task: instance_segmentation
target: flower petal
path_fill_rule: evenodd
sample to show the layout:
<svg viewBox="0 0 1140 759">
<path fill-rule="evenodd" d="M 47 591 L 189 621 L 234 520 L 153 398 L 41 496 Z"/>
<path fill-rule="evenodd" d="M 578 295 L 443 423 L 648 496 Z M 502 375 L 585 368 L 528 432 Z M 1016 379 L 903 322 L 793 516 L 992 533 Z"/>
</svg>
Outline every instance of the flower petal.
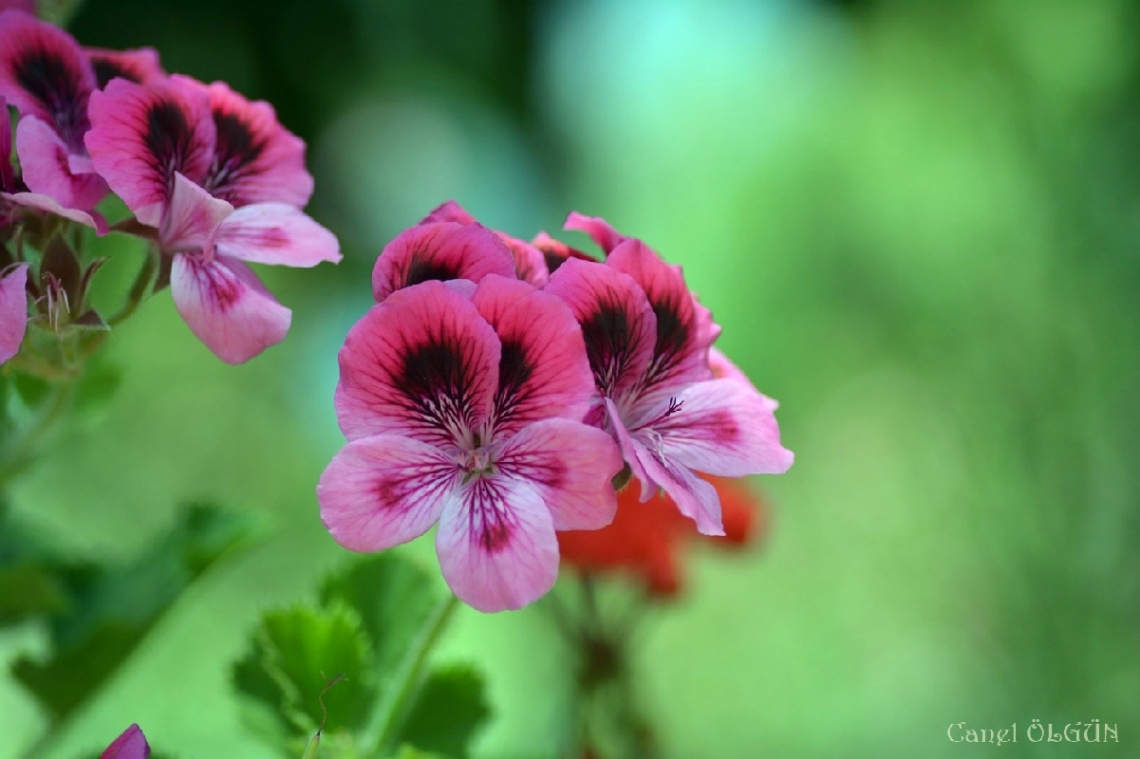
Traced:
<svg viewBox="0 0 1140 759">
<path fill-rule="evenodd" d="M 12 142 L 12 132 L 10 126 L 10 121 L 7 100 L 0 94 L 0 116 L 9 117 L 8 125 L 0 124 L 0 157 L 4 158 L 0 162 L 0 191 L 11 192 L 17 189 L 13 167 L 11 162 Z"/>
<path fill-rule="evenodd" d="M 571 212 L 566 219 L 563 228 L 567 230 L 575 230 L 584 232 L 590 236 L 602 249 L 607 254 L 623 242 L 629 238 L 616 232 L 613 227 L 600 217 L 589 217 L 576 212 Z"/>
<path fill-rule="evenodd" d="M 680 268 L 666 264 L 656 253 L 638 239 L 628 239 L 609 252 L 606 265 L 627 274 L 635 280 L 644 292 L 656 316 L 656 335 L 652 361 L 646 372 L 645 389 L 650 390 L 656 386 L 703 380 L 711 377 L 707 362 L 708 343 L 702 343 L 703 334 L 694 299 L 684 282 Z"/>
<path fill-rule="evenodd" d="M 660 437 L 662 451 L 665 456 L 695 470 L 721 476 L 736 477 L 753 474 L 777 474 L 785 472 L 793 464 L 794 454 L 781 445 L 778 425 L 773 413 L 774 403 L 757 392 L 749 385 L 733 379 L 715 379 L 690 385 L 678 391 L 672 400 L 676 408 L 675 413 L 662 413 L 650 426 L 654 434 Z"/>
<path fill-rule="evenodd" d="M 609 429 L 618 443 L 625 462 L 630 466 L 632 476 L 641 483 L 640 501 L 646 502 L 658 492 L 659 484 L 653 480 L 646 471 L 639 458 L 638 449 L 635 445 L 632 437 L 623 422 L 616 406 L 611 399 L 605 398 L 606 417 Z"/>
<path fill-rule="evenodd" d="M 438 520 L 446 502 L 460 483 L 460 468 L 437 447 L 409 438 L 392 435 L 382 435 L 359 439 L 348 444 L 337 454 L 321 476 L 317 491 L 322 520 L 336 541 L 350 550 L 366 552 L 383 550 L 409 541 L 423 534 Z"/>
<path fill-rule="evenodd" d="M 477 223 L 477 220 L 458 203 L 453 200 L 448 200 L 435 208 L 426 216 L 421 220 L 420 224 L 436 222 L 453 222 L 461 224 L 466 224 Z"/>
<path fill-rule="evenodd" d="M 481 225 L 452 222 L 435 222 L 413 226 L 401 233 L 384 248 L 375 265 L 372 277 L 374 298 L 379 302 L 397 290 L 430 280 L 466 279 L 477 282 L 489 273 L 514 278 L 515 272 L 511 253 L 498 237 Z"/>
<path fill-rule="evenodd" d="M 104 90 L 92 93 L 89 110 L 92 127 L 84 139 L 94 167 L 144 225 L 160 226 L 163 208 L 170 202 L 176 173 L 181 173 L 198 185 L 209 169 L 213 157 L 216 132 L 205 93 L 189 90 L 167 80 L 144 86 L 119 78 L 111 81 Z"/>
<path fill-rule="evenodd" d="M 634 434 L 632 442 L 636 458 L 652 481 L 656 483 L 673 499 L 681 513 L 695 521 L 698 531 L 706 535 L 724 535 L 719 497 L 714 487 L 706 481 L 699 478 L 688 468 L 674 459 L 668 458 L 652 440 L 641 434 Z M 641 500 L 645 500 L 644 489 Z"/>
<path fill-rule="evenodd" d="M 589 261 L 595 260 L 586 254 L 551 237 L 545 231 L 540 231 L 531 241 L 531 245 L 535 247 L 543 256 L 549 274 L 553 274 L 567 259 L 574 258 Z"/>
<path fill-rule="evenodd" d="M 256 203 L 241 207 L 228 216 L 218 228 L 213 242 L 219 254 L 247 261 L 298 267 L 312 267 L 323 261 L 337 262 L 341 260 L 338 241 L 335 236 L 296 207 L 281 203 Z"/>
<path fill-rule="evenodd" d="M 16 131 L 16 147 L 25 183 L 31 191 L 52 197 L 65 207 L 88 211 L 94 208 L 107 193 L 108 187 L 103 178 L 93 173 L 80 173 L 73 170 L 72 153 L 53 127 L 35 116 L 25 116 L 19 121 Z"/>
<path fill-rule="evenodd" d="M 557 541 L 550 513 L 537 492 L 526 483 L 496 477 L 475 479 L 458 490 L 444 507 L 436 540 L 437 551 L 445 580 L 459 598 L 479 611 L 490 612 L 522 608 L 547 593 L 556 581 L 559 561 Z"/>
<path fill-rule="evenodd" d="M 542 253 L 529 243 L 496 230 L 492 230 L 507 247 L 512 255 L 516 274 L 518 278 L 540 287 L 547 281 L 549 274 Z M 478 224 L 477 220 L 454 200 L 448 200 L 429 213 L 420 223 L 445 222 L 453 222 L 461 224 Z"/>
<path fill-rule="evenodd" d="M 555 530 L 591 530 L 603 527 L 613 520 L 618 505 L 611 479 L 622 469 L 623 461 L 617 446 L 608 434 L 600 429 L 565 419 L 548 419 L 528 425 L 506 442 L 496 462 L 504 477 L 525 482 L 537 490 L 550 512 Z"/>
<path fill-rule="evenodd" d="M 12 268 L 0 278 L 0 363 L 4 363 L 18 353 L 26 332 L 28 309 L 26 289 L 28 264 L 21 263 Z"/>
<path fill-rule="evenodd" d="M 50 213 L 94 228 L 99 236 L 107 233 L 109 227 L 104 217 L 96 211 L 85 212 L 61 206 L 57 201 L 46 195 L 26 192 L 12 193 L 0 192 L 0 226 L 5 219 L 17 215 L 22 208 L 38 213 Z"/>
<path fill-rule="evenodd" d="M 150 748 L 140 727 L 136 724 L 132 724 L 109 745 L 100 756 L 100 759 L 147 759 L 150 755 Z"/>
<path fill-rule="evenodd" d="M 643 291 L 631 277 L 604 264 L 573 259 L 563 264 L 553 276 L 544 291 L 560 298 L 567 304 L 581 326 L 589 361 L 597 386 L 604 396 L 614 398 L 633 389 L 640 383 L 652 360 L 656 329 L 656 319 Z"/>
<path fill-rule="evenodd" d="M 149 47 L 122 51 L 88 47 L 83 50 L 94 72 L 97 88 L 103 90 L 113 78 L 122 78 L 135 83 L 144 85 L 159 81 L 166 77 L 166 73 L 161 67 L 158 54 L 154 49 Z"/>
<path fill-rule="evenodd" d="M 87 116 L 88 98 L 95 87 L 94 75 L 78 44 L 68 33 L 19 11 L 8 10 L 0 14 L 0 94 L 8 99 L 23 116 L 36 116 L 57 133 L 70 152 L 80 152 L 83 147 L 83 136 L 89 126 Z"/>
<path fill-rule="evenodd" d="M 501 232 L 495 232 L 504 243 L 510 251 L 514 263 L 515 273 L 518 279 L 528 282 L 538 287 L 544 286 L 550 278 L 543 253 L 529 243 Z"/>
<path fill-rule="evenodd" d="M 465 440 L 487 420 L 498 379 L 500 344 L 493 330 L 464 295 L 439 282 L 427 282 L 397 292 L 373 308 L 350 330 L 340 354 L 340 378 L 334 400 L 341 429 L 350 440 L 385 433 L 405 435 L 438 445 L 455 445 L 458 440 Z"/>
<path fill-rule="evenodd" d="M 242 363 L 257 355 L 268 347 L 284 341 L 291 321 L 291 312 L 275 300 L 246 265 L 236 260 L 220 258 L 207 262 L 191 255 L 174 255 L 171 277 L 171 290 L 177 309 L 193 333 L 213 352 L 225 362 L 233 364 Z"/>
<path fill-rule="evenodd" d="M 216 133 L 216 139 L 211 163 L 201 182 L 207 190 L 237 207 L 260 202 L 277 202 L 299 207 L 308 203 L 313 191 L 313 179 L 305 167 L 305 143 L 281 125 L 272 106 L 264 101 L 251 102 L 221 81 L 206 85 L 189 77 L 173 75 L 171 81 L 185 90 L 201 92 L 207 97 Z"/>
<path fill-rule="evenodd" d="M 498 387 L 495 395 L 494 420 L 495 434 L 508 434 L 533 421 L 556 416 L 581 421 L 596 394 L 581 330 L 569 308 L 558 298 L 517 280 L 490 274 L 479 283 L 473 300 L 480 313 L 495 330 L 501 343 Z"/>
<path fill-rule="evenodd" d="M 233 207 L 225 201 L 216 198 L 176 171 L 171 199 L 163 215 L 159 234 L 160 246 L 165 253 L 173 253 L 203 250 L 222 222 L 234 212 Z"/>
</svg>

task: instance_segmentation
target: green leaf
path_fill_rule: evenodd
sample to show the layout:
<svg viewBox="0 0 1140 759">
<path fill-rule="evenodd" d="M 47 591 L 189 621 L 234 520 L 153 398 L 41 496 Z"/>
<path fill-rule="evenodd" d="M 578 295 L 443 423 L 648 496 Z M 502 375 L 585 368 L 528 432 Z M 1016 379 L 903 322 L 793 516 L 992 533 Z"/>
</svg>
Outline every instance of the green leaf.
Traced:
<svg viewBox="0 0 1140 759">
<path fill-rule="evenodd" d="M 413 745 L 417 748 L 445 756 L 462 758 L 468 756 L 470 743 L 476 732 L 490 716 L 490 709 L 486 700 L 484 679 L 478 671 L 468 665 L 452 665 L 435 669 L 424 683 L 418 692 L 413 706 L 400 730 L 399 739 L 401 743 Z"/>
<path fill-rule="evenodd" d="M 391 676 L 399 666 L 410 643 L 428 621 L 443 595 L 431 576 L 408 558 L 389 552 L 367 556 L 354 561 L 344 570 L 327 578 L 320 591 L 320 603 L 325 606 L 341 601 L 357 611 L 377 654 L 377 663 L 382 679 Z"/>
<path fill-rule="evenodd" d="M 49 620 L 53 654 L 44 662 L 21 656 L 11 667 L 15 678 L 36 697 L 54 722 L 63 721 L 107 680 L 184 591 L 208 566 L 246 541 L 251 532 L 245 518 L 202 504 L 189 507 L 173 530 L 136 560 L 124 565 L 109 567 L 87 564 L 50 567 L 70 601 L 65 610 Z"/>
<path fill-rule="evenodd" d="M 328 609 L 299 606 L 265 613 L 254 635 L 250 650 L 233 668 L 234 683 L 252 711 L 245 714 L 246 719 L 254 718 L 253 727 L 264 735 L 270 724 L 283 737 L 307 742 L 315 731 L 323 727 L 325 733 L 359 730 L 368 720 L 377 695 L 372 649 L 358 614 L 343 605 Z M 329 685 L 339 675 L 339 680 Z"/>
<path fill-rule="evenodd" d="M 20 622 L 27 617 L 62 612 L 68 608 L 70 601 L 65 589 L 54 574 L 46 569 L 31 563 L 23 563 L 13 566 L 0 567 L 0 627 Z"/>
</svg>

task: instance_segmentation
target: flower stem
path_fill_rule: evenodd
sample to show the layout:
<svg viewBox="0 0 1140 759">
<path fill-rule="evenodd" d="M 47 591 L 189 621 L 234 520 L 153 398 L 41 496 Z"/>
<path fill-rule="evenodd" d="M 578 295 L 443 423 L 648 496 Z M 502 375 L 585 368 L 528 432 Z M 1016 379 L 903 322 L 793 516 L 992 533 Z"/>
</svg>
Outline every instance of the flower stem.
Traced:
<svg viewBox="0 0 1140 759">
<path fill-rule="evenodd" d="M 458 598 L 449 592 L 447 598 L 436 605 L 429 620 L 406 651 L 385 694 L 378 713 L 379 733 L 369 756 L 376 757 L 388 756 L 396 747 L 392 745 L 411 705 L 411 700 L 423 679 L 424 670 L 430 654 L 458 604 Z"/>
</svg>

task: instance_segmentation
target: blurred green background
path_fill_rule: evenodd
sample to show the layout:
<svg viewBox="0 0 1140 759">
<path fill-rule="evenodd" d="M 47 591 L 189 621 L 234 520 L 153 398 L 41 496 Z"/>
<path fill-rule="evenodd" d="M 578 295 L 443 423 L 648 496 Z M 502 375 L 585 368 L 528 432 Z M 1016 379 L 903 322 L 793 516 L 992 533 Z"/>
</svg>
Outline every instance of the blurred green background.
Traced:
<svg viewBox="0 0 1140 759">
<path fill-rule="evenodd" d="M 168 71 L 221 80 L 275 105 L 283 122 L 306 139 L 317 189 L 310 212 L 340 236 L 346 261 L 314 270 L 263 270 L 267 283 L 295 313 L 290 339 L 244 367 L 224 366 L 190 335 L 164 292 L 112 337 L 109 358 L 129 371 L 116 401 L 72 430 L 13 492 L 15 505 L 80 553 L 104 558 L 132 553 L 170 524 L 177 504 L 204 496 L 259 514 L 266 541 L 212 572 L 179 604 L 61 744 L 60 757 L 105 744 L 130 722 L 142 724 L 152 745 L 184 757 L 270 757 L 240 723 L 226 676 L 260 610 L 310 597 L 318 577 L 345 557 L 318 521 L 314 483 L 341 442 L 332 407 L 337 351 L 349 326 L 371 305 L 369 271 L 383 243 L 445 199 L 455 198 L 485 223 L 526 238 L 542 227 L 555 234 L 569 209 L 602 216 L 684 266 L 687 279 L 725 327 L 720 344 L 781 407 L 778 420 L 798 462 L 787 475 L 758 482 L 774 504 L 774 530 L 762 549 L 745 555 L 694 550 L 686 596 L 654 615 L 637 649 L 638 691 L 670 757 L 1140 756 L 1140 109 L 1140 7 L 1125 0 L 984 0 L 937 3 L 873 0 L 437 2 L 342 0 L 200 0 L 194 3 L 88 0 L 69 28 L 87 46 L 156 46 Z M 542 607 L 488 617 L 462 608 L 442 652 L 486 667 L 496 716 L 477 746 L 481 757 L 552 757 L 566 736 L 572 667 Z M 1056 724 L 1095 719 L 1119 725 L 1120 744 L 1028 744 L 1022 732 L 1033 718 Z M 0 756 L 30 742 L 42 723 L 11 681 L 0 681 Z M 950 743 L 948 724 L 993 728 L 1019 724 L 1019 743 L 996 747 Z M 111 239 L 106 282 L 132 275 L 140 254 Z M 3 641 L 9 651 L 39 640 L 27 630 Z M 410 548 L 430 563 L 431 544 Z"/>
</svg>

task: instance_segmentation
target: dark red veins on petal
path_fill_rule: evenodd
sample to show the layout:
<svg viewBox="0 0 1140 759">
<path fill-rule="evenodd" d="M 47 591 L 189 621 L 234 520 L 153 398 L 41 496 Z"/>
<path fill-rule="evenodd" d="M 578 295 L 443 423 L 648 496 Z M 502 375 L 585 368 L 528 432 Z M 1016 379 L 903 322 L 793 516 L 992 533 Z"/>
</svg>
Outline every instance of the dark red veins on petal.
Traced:
<svg viewBox="0 0 1140 759">
<path fill-rule="evenodd" d="M 69 147 L 75 150 L 82 149 L 82 137 L 90 125 L 86 115 L 88 95 L 83 86 L 83 77 L 68 61 L 48 50 L 35 49 L 29 51 L 24 57 L 14 61 L 13 72 L 16 83 L 39 101 L 49 113 L 60 136 Z"/>
<path fill-rule="evenodd" d="M 508 509 L 503 508 L 502 494 L 491 480 L 480 478 L 473 481 L 469 486 L 474 490 L 468 495 L 470 506 L 468 513 L 469 533 L 480 548 L 488 554 L 498 553 L 508 548 L 514 531 L 510 513 Z"/>
<path fill-rule="evenodd" d="M 471 417 L 473 389 L 461 346 L 452 341 L 433 336 L 423 343 L 409 347 L 394 378 L 396 385 L 410 405 L 409 410 L 437 428 L 458 431 L 472 427 Z"/>
<path fill-rule="evenodd" d="M 203 187 L 218 197 L 229 201 L 233 184 L 243 176 L 247 168 L 261 157 L 266 147 L 265 137 L 259 137 L 251 126 L 238 115 L 215 108 L 213 114 L 217 136 L 214 159 Z"/>
<path fill-rule="evenodd" d="M 597 385 L 605 395 L 613 395 L 618 380 L 628 367 L 631 358 L 630 349 L 633 338 L 628 312 L 618 303 L 604 300 L 599 303 L 599 308 L 581 322 L 588 357 Z"/>
<path fill-rule="evenodd" d="M 508 421 L 513 417 L 513 412 L 527 396 L 527 383 L 535 372 L 536 367 L 529 359 L 525 346 L 518 340 L 504 339 L 502 344 L 499 373 L 499 387 L 496 393 L 495 404 L 500 422 Z"/>
<path fill-rule="evenodd" d="M 649 295 L 650 304 L 656 317 L 657 329 L 654 356 L 648 374 L 650 381 L 667 373 L 680 363 L 686 355 L 693 338 L 695 325 L 692 318 L 686 320 L 683 315 L 685 306 L 678 301 L 682 294 L 674 292 L 665 292 L 658 295 L 657 299 Z M 692 315 L 691 307 L 688 316 Z"/>
<path fill-rule="evenodd" d="M 149 161 L 153 167 L 164 179 L 168 197 L 172 192 L 175 172 L 184 172 L 185 163 L 193 148 L 194 135 L 192 127 L 187 121 L 182 109 L 176 104 L 164 99 L 160 99 L 149 106 L 146 115 L 146 133 L 144 141 L 149 153 Z"/>
</svg>

